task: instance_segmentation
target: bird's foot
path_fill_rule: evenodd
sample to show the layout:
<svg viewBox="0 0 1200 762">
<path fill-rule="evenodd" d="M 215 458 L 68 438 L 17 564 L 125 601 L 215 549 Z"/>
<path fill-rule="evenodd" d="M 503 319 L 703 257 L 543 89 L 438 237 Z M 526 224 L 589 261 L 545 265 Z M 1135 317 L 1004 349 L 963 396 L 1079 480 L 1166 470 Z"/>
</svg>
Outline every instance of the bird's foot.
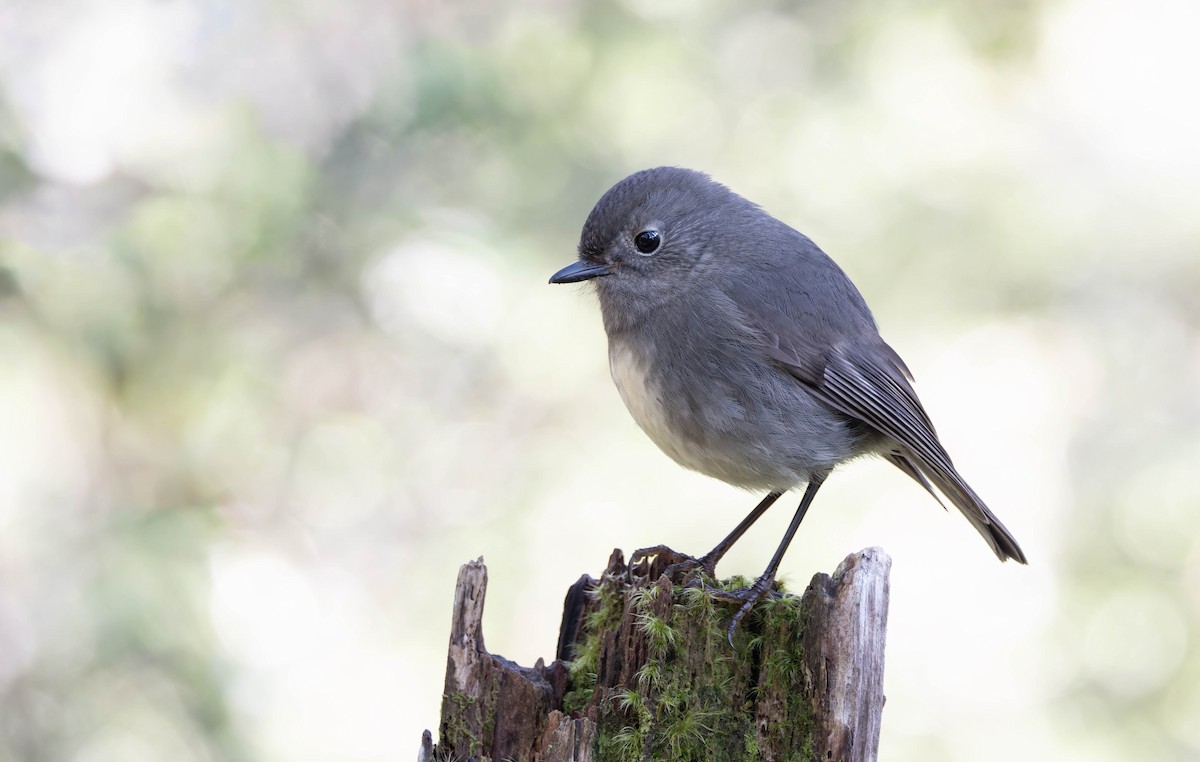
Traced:
<svg viewBox="0 0 1200 762">
<path fill-rule="evenodd" d="M 630 558 L 629 569 L 638 576 L 655 579 L 665 575 L 674 583 L 692 586 L 700 584 L 699 578 L 692 574 L 698 571 L 712 579 L 715 575 L 715 564 L 706 556 L 698 558 L 676 551 L 664 545 L 659 545 L 634 551 Z"/>
<path fill-rule="evenodd" d="M 733 639 L 735 631 L 742 620 L 760 600 L 778 595 L 773 590 L 774 574 L 764 574 L 748 587 L 731 590 L 724 590 L 710 587 L 706 588 L 714 599 L 731 603 L 741 603 L 740 607 L 734 615 L 727 629 L 727 640 L 733 648 Z"/>
<path fill-rule="evenodd" d="M 714 600 L 741 604 L 735 613 L 727 629 L 727 639 L 733 647 L 733 637 L 739 624 L 760 600 L 778 595 L 773 589 L 775 578 L 774 570 L 769 570 L 748 586 L 729 590 L 718 588 L 709 583 L 715 579 L 716 560 L 711 553 L 698 558 L 681 553 L 663 545 L 635 550 L 630 557 L 629 570 L 632 575 L 645 579 L 657 579 L 664 575 L 674 583 L 689 588 L 703 588 Z"/>
</svg>

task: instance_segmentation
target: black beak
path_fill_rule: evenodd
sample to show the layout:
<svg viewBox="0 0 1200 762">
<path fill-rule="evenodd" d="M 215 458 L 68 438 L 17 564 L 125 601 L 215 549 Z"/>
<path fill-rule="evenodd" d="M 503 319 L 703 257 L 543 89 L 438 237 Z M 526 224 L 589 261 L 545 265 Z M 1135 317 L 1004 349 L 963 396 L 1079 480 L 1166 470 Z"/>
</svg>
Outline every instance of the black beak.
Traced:
<svg viewBox="0 0 1200 762">
<path fill-rule="evenodd" d="M 610 275 L 612 271 L 607 264 L 593 262 L 588 260 L 579 260 L 565 267 L 557 272 L 550 278 L 549 283 L 553 284 L 570 283 L 582 281 L 602 276 Z"/>
</svg>

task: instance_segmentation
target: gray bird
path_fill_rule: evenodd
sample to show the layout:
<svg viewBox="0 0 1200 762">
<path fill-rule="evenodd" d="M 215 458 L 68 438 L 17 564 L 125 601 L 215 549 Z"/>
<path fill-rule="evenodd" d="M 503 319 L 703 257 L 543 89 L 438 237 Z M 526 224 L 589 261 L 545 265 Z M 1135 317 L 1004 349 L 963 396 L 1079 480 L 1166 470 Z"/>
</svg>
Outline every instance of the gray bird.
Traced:
<svg viewBox="0 0 1200 762">
<path fill-rule="evenodd" d="M 863 455 L 882 455 L 936 497 L 935 487 L 960 510 L 1001 560 L 1027 561 L 1017 542 L 956 470 L 910 383 L 911 374 L 897 353 L 883 341 L 864 298 L 839 266 L 807 237 L 700 172 L 671 166 L 635 172 L 605 193 L 588 216 L 579 242 L 578 260 L 551 276 L 550 283 L 593 282 L 608 338 L 611 375 L 630 414 L 650 438 L 678 464 L 737 486 L 769 493 L 718 546 L 694 562 L 712 576 L 717 562 L 782 493 L 805 483 L 807 488 L 783 539 L 763 574 L 749 587 L 730 596 L 743 604 L 728 627 L 730 639 L 740 620 L 771 587 L 780 562 L 819 487 L 837 465 Z"/>
</svg>

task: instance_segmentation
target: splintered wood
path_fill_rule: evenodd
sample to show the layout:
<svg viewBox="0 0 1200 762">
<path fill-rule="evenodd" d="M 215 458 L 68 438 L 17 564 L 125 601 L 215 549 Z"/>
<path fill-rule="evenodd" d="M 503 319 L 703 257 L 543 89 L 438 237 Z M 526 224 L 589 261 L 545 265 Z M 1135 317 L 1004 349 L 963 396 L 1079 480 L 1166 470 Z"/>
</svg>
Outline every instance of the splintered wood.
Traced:
<svg viewBox="0 0 1200 762">
<path fill-rule="evenodd" d="M 868 761 L 876 759 L 883 703 L 883 670 L 890 560 L 880 548 L 870 548 L 848 556 L 831 576 L 818 572 L 800 596 L 778 595 L 760 602 L 738 631 L 731 649 L 724 630 L 735 607 L 714 601 L 706 586 L 714 583 L 677 570 L 674 580 L 665 576 L 669 552 L 629 568 L 618 549 L 599 579 L 585 575 L 567 592 L 556 660 L 547 667 L 540 658 L 533 667 L 523 667 L 485 650 L 481 623 L 488 576 L 482 558 L 461 567 L 456 588 L 438 745 L 427 734 L 422 740 L 419 760 L 566 762 L 656 759 L 786 760 L 795 759 Z"/>
</svg>

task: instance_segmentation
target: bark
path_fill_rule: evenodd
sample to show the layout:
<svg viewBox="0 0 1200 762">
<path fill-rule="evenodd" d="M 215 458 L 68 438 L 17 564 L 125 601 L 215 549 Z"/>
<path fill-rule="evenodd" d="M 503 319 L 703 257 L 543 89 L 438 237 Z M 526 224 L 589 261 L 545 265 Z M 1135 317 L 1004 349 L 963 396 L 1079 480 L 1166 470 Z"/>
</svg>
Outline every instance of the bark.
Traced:
<svg viewBox="0 0 1200 762">
<path fill-rule="evenodd" d="M 890 559 L 877 547 L 847 556 L 832 576 L 817 573 L 801 596 L 781 595 L 760 602 L 739 628 L 731 649 L 724 632 L 735 607 L 715 601 L 697 577 L 664 577 L 670 554 L 660 554 L 630 569 L 617 549 L 599 579 L 585 575 L 566 593 L 556 661 L 524 668 L 486 650 L 480 626 L 487 578 L 482 559 L 462 566 L 456 589 L 438 745 L 423 737 L 419 760 L 518 760 L 522 762 L 584 762 L 616 760 L 875 760 L 883 705 L 883 665 Z M 729 581 L 720 584 L 728 589 L 745 581 Z"/>
</svg>

